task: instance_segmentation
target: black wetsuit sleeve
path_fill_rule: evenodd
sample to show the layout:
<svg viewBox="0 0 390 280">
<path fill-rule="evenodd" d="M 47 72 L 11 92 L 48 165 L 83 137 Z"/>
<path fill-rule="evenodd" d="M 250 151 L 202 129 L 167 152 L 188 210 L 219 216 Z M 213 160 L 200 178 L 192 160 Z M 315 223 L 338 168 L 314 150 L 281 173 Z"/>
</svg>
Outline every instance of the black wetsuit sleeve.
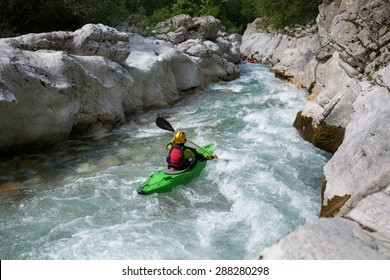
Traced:
<svg viewBox="0 0 390 280">
<path fill-rule="evenodd" d="M 196 149 L 189 147 L 186 148 L 190 149 L 194 154 L 196 159 L 200 161 L 205 161 L 209 159 L 202 154 L 196 151 Z"/>
</svg>

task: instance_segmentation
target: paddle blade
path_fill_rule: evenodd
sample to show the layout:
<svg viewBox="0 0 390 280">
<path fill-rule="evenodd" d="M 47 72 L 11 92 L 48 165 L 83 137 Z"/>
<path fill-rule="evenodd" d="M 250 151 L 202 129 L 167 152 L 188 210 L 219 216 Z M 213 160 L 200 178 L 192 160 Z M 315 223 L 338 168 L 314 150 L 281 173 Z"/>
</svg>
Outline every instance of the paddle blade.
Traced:
<svg viewBox="0 0 390 280">
<path fill-rule="evenodd" d="M 175 131 L 174 129 L 168 121 L 161 117 L 157 117 L 156 120 L 156 124 L 159 128 L 170 131 L 174 132 Z"/>
</svg>

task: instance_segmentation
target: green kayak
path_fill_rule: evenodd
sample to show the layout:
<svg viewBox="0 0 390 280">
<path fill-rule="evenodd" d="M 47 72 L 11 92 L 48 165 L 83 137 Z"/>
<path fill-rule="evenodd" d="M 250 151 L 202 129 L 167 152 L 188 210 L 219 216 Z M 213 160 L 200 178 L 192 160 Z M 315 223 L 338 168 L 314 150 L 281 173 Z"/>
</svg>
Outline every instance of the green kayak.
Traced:
<svg viewBox="0 0 390 280">
<path fill-rule="evenodd" d="M 167 192 L 172 190 L 175 186 L 182 185 L 189 183 L 191 180 L 200 175 L 201 172 L 206 165 L 207 161 L 194 161 L 194 163 L 188 168 L 182 171 L 178 171 L 166 168 L 167 169 L 161 169 L 153 173 L 137 190 L 139 194 L 146 194 Z M 209 152 L 212 153 L 214 152 L 214 144 L 208 144 L 202 147 Z M 198 152 L 204 154 L 205 152 L 199 149 L 197 149 Z"/>
</svg>

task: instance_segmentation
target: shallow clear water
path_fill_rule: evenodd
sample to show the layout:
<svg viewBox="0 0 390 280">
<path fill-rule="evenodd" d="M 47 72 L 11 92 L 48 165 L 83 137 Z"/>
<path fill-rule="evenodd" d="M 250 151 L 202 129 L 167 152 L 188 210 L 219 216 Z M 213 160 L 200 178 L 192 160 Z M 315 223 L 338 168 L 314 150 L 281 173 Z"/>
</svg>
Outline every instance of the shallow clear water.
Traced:
<svg viewBox="0 0 390 280">
<path fill-rule="evenodd" d="M 81 139 L 73 139 L 57 145 L 46 151 L 31 151 L 28 155 L 3 158 L 0 165 L 0 259 L 254 259 L 263 248 L 272 244 L 299 225 L 318 217 L 320 206 L 320 185 L 322 177 L 322 168 L 330 156 L 301 139 L 292 125 L 296 113 L 306 100 L 306 92 L 276 79 L 267 66 L 255 64 L 241 64 L 241 78 L 234 81 L 212 85 L 207 90 L 185 98 L 174 106 L 134 116 L 129 123 L 110 133 Z M 136 189 L 153 172 L 165 164 L 165 146 L 172 134 L 156 127 L 154 122 L 157 115 L 165 116 L 175 128 L 185 129 L 189 138 L 198 144 L 215 143 L 217 155 L 223 160 L 210 160 L 199 178 L 184 186 L 180 186 L 167 194 L 138 195 Z"/>
</svg>

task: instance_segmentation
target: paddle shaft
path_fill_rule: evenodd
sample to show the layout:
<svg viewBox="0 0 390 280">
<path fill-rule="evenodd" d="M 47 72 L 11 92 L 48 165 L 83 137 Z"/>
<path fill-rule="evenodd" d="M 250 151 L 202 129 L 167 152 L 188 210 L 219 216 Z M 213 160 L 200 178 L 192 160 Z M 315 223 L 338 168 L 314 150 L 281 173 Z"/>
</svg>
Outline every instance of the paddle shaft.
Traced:
<svg viewBox="0 0 390 280">
<path fill-rule="evenodd" d="M 187 137 L 187 141 L 194 145 L 195 146 L 208 154 L 213 156 L 214 155 L 199 145 L 195 143 L 189 139 Z"/>
</svg>

